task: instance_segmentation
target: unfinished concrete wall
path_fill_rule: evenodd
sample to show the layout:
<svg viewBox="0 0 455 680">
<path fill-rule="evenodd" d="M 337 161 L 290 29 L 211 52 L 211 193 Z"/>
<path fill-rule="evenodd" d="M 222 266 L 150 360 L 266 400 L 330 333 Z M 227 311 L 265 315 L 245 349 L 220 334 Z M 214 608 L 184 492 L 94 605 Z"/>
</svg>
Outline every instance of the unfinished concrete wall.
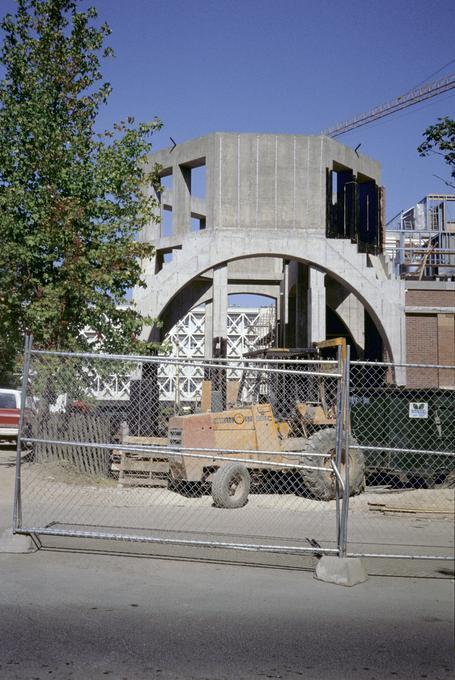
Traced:
<svg viewBox="0 0 455 680">
<path fill-rule="evenodd" d="M 326 274 L 355 296 L 368 311 L 376 324 L 389 354 L 397 360 L 404 359 L 404 286 L 389 271 L 382 257 L 363 254 L 348 238 L 326 238 L 328 208 L 327 171 L 348 167 L 355 175 L 379 183 L 380 173 L 379 164 L 328 138 L 321 136 L 214 133 L 156 153 L 150 159 L 151 164 L 160 163 L 165 175 L 173 180 L 160 197 L 162 214 L 165 208 L 172 208 L 172 224 L 164 236 L 162 227 L 150 226 L 144 230 L 143 238 L 152 241 L 157 250 L 155 259 L 144 264 L 147 289 L 136 289 L 133 297 L 144 314 L 160 317 L 179 295 L 182 308 L 191 309 L 195 295 L 189 293 L 193 281 L 207 279 L 212 285 L 204 293 L 214 301 L 218 294 L 212 272 L 227 264 L 227 289 L 223 282 L 223 291 L 230 292 L 229 286 L 268 285 L 277 291 L 277 262 L 296 261 L 305 266 L 307 281 L 299 290 L 298 324 L 306 340 L 321 339 L 324 323 L 324 278 Z M 204 196 L 193 196 L 192 172 L 202 165 L 206 167 Z M 281 315 L 289 312 L 289 304 L 282 300 L 278 306 Z M 229 278 L 244 271 L 245 276 L 229 283 Z M 186 306 L 181 300 L 188 295 Z"/>
</svg>

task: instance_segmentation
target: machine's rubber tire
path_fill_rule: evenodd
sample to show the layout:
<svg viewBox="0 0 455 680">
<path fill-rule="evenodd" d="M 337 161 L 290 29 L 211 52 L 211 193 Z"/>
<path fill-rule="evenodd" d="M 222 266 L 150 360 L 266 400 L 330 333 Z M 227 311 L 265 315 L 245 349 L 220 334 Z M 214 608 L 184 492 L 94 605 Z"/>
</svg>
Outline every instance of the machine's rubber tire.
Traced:
<svg viewBox="0 0 455 680">
<path fill-rule="evenodd" d="M 453 470 L 448 473 L 440 486 L 440 488 L 444 488 L 455 489 L 455 470 Z"/>
<path fill-rule="evenodd" d="M 301 464 L 327 467 L 327 472 L 321 470 L 305 469 L 300 470 L 304 484 L 313 497 L 320 500 L 333 500 L 336 495 L 336 477 L 330 466 L 328 458 L 324 459 L 319 456 L 314 456 L 310 454 L 302 457 Z M 363 452 L 359 449 L 349 449 L 349 496 L 361 493 L 365 487 L 365 462 Z M 335 456 L 336 436 L 336 428 L 325 428 L 316 432 L 307 440 L 306 451 L 317 453 L 331 453 Z M 340 472 L 342 479 L 344 480 L 345 465 L 342 461 Z M 350 436 L 350 444 L 357 445 L 356 440 Z M 345 455 L 343 450 L 342 459 Z"/>
<path fill-rule="evenodd" d="M 213 476 L 211 492 L 215 507 L 232 509 L 243 507 L 247 502 L 250 489 L 250 475 L 247 469 L 243 464 L 233 462 L 220 467 Z"/>
</svg>

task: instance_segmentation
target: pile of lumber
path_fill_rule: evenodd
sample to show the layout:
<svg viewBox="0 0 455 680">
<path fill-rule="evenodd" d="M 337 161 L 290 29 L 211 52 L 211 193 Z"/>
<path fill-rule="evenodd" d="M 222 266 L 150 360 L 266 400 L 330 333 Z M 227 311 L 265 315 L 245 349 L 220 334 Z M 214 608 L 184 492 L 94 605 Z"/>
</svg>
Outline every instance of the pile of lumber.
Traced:
<svg viewBox="0 0 455 680">
<path fill-rule="evenodd" d="M 114 474 L 118 474 L 118 486 L 122 487 L 129 486 L 150 486 L 167 487 L 169 474 L 169 460 L 164 454 L 144 451 L 136 452 L 119 450 L 114 452 L 111 461 L 111 470 Z M 156 437 L 136 437 L 127 435 L 122 438 L 122 443 L 126 445 L 157 446 L 165 446 L 168 442 L 166 438 Z"/>
<path fill-rule="evenodd" d="M 401 507 L 388 505 L 386 503 L 368 502 L 369 510 L 385 513 L 397 513 L 420 514 L 452 515 L 455 514 L 453 507 L 449 508 L 436 509 L 434 508 L 426 508 L 414 506 Z"/>
</svg>

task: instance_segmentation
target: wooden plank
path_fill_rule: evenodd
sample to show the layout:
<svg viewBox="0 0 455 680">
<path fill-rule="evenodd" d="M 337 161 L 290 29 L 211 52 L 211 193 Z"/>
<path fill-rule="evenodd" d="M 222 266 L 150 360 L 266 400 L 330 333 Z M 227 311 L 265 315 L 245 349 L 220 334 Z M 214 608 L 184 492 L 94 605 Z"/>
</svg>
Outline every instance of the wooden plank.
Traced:
<svg viewBox="0 0 455 680">
<path fill-rule="evenodd" d="M 210 411 L 211 407 L 212 386 L 212 382 L 209 380 L 205 380 L 202 382 L 201 397 L 201 411 L 206 412 Z"/>
<path fill-rule="evenodd" d="M 169 472 L 169 463 L 167 462 L 143 461 L 131 460 L 127 457 L 123 463 L 123 470 L 126 471 L 149 472 L 161 473 L 165 473 Z"/>
<path fill-rule="evenodd" d="M 156 437 L 134 436 L 125 436 L 122 440 L 122 444 L 141 445 L 168 446 L 168 438 L 162 437 Z"/>
<path fill-rule="evenodd" d="M 85 441 L 91 437 L 88 431 L 88 428 L 84 428 L 80 418 L 77 416 L 75 416 L 73 421 L 75 429 L 76 439 L 78 441 Z M 83 467 L 83 471 L 88 474 L 92 473 L 89 457 L 86 446 L 81 446 L 77 449 L 79 449 L 80 460 Z"/>
<path fill-rule="evenodd" d="M 136 486 L 167 487 L 168 483 L 167 479 L 163 479 L 155 478 L 151 479 L 147 478 L 139 478 L 135 476 L 133 477 L 127 476 L 123 478 L 122 486 Z"/>
<path fill-rule="evenodd" d="M 385 512 L 389 512 L 410 513 L 417 514 L 421 513 L 428 514 L 455 514 L 455 510 L 453 508 L 447 509 L 428 509 L 417 507 L 396 507 L 388 506 L 384 504 L 376 503 L 369 503 L 370 509 L 374 511 Z"/>
<path fill-rule="evenodd" d="M 148 455 L 141 453 L 138 454 L 130 452 L 121 452 L 121 455 L 126 457 L 131 460 L 148 461 L 166 461 L 169 459 L 165 456 L 154 456 Z"/>
<path fill-rule="evenodd" d="M 237 401 L 239 393 L 240 384 L 240 380 L 227 380 L 226 387 L 226 400 L 228 405 L 234 405 Z"/>
<path fill-rule="evenodd" d="M 92 463 L 94 470 L 95 474 L 99 476 L 101 474 L 102 462 L 99 448 L 91 448 L 91 455 Z M 90 426 L 92 429 L 92 437 L 91 441 L 94 443 L 99 443 L 99 433 L 97 425 L 97 419 L 93 417 L 90 417 Z"/>
<path fill-rule="evenodd" d="M 111 441 L 111 418 L 107 417 L 103 419 L 103 432 L 102 434 L 104 443 L 107 443 Z M 103 474 L 107 476 L 109 475 L 109 470 L 110 452 L 107 450 L 103 450 L 104 461 L 103 470 Z"/>
<path fill-rule="evenodd" d="M 93 469 L 96 475 L 100 475 L 101 466 L 100 453 L 100 449 L 96 448 L 91 448 L 91 457 Z M 91 437 L 88 441 L 95 443 L 99 442 L 99 436 L 97 420 L 95 417 L 90 417 L 86 419 L 89 421 L 89 426 L 91 429 Z"/>
<path fill-rule="evenodd" d="M 83 472 L 82 467 L 81 469 L 80 452 L 79 447 L 71 447 L 71 455 L 72 461 L 75 467 L 79 472 Z M 67 428 L 68 433 L 68 437 L 74 441 L 78 441 L 78 434 L 75 427 L 74 421 L 70 417 Z"/>
<path fill-rule="evenodd" d="M 169 461 L 165 458 L 161 457 L 157 458 L 152 458 L 141 453 L 120 451 L 116 453 L 117 461 L 112 462 L 110 470 L 119 472 L 118 483 L 118 487 L 131 486 L 167 486 L 167 476 L 170 470 Z"/>
<path fill-rule="evenodd" d="M 105 474 L 105 466 L 104 462 L 105 458 L 105 451 L 101 448 L 95 449 L 96 455 L 96 462 L 97 472 L 100 476 Z M 104 441 L 102 423 L 102 419 L 96 416 L 93 420 L 95 435 L 95 442 L 99 443 Z"/>
<path fill-rule="evenodd" d="M 90 419 L 87 423 L 82 416 L 78 416 L 76 421 L 79 434 L 79 439 L 83 441 L 92 441 L 92 436 L 90 426 Z M 86 472 L 90 475 L 94 474 L 93 466 L 92 462 L 93 450 L 91 447 L 83 446 L 85 447 L 81 447 L 82 451 L 82 457 L 83 463 L 85 467 Z"/>
<path fill-rule="evenodd" d="M 126 456 L 130 459 L 135 460 L 151 461 L 149 460 L 162 461 L 167 461 L 168 457 L 165 455 L 161 455 L 161 451 L 160 453 L 154 455 L 145 453 L 128 452 L 120 451 L 115 451 L 113 456 L 113 460 L 119 459 L 117 462 L 120 462 L 120 456 Z"/>
</svg>

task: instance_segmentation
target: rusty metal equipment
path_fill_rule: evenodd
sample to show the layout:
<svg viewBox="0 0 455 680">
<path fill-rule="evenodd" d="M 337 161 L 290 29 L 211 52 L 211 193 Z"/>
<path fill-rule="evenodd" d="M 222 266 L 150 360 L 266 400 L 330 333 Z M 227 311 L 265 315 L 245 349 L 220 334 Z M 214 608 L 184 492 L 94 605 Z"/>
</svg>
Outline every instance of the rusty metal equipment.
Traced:
<svg viewBox="0 0 455 680">
<path fill-rule="evenodd" d="M 338 364 L 323 362 L 324 352 L 339 348 L 340 360 L 345 354 L 345 340 L 337 338 L 306 349 L 267 349 L 250 353 L 245 358 L 255 360 L 255 379 L 248 392 L 249 403 L 244 399 L 248 372 L 243 372 L 240 380 L 229 388 L 229 380 L 224 380 L 226 389 L 222 402 L 230 405 L 226 410 L 211 410 L 210 380 L 206 380 L 201 412 L 171 418 L 169 422 L 169 445 L 182 451 L 181 455 L 173 455 L 170 459 L 170 471 L 174 485 L 181 489 L 194 492 L 211 484 L 212 498 L 218 507 L 235 508 L 246 504 L 251 486 L 269 486 L 263 482 L 280 473 L 291 474 L 291 489 L 296 492 L 304 487 L 307 493 L 320 500 L 331 500 L 336 497 L 337 472 L 343 477 L 346 455 L 342 450 L 338 469 L 334 465 L 337 455 L 337 381 L 332 378 Z M 350 494 L 359 493 L 364 485 L 364 462 L 362 450 L 349 450 Z M 236 397 L 231 401 L 225 394 L 229 392 Z M 312 362 L 298 364 L 298 359 Z M 338 418 L 343 418 L 338 408 Z"/>
</svg>

